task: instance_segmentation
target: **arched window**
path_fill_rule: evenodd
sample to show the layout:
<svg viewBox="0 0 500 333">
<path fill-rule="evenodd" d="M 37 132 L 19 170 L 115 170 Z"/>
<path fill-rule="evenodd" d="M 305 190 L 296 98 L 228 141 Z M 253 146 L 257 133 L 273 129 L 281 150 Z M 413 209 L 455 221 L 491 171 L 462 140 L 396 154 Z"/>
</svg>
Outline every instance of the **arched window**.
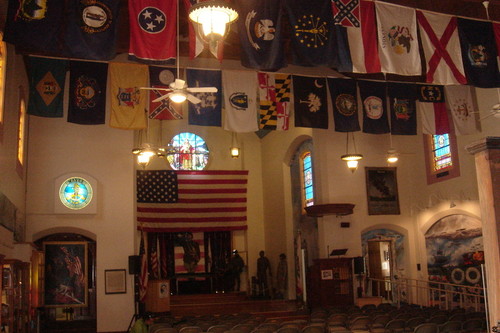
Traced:
<svg viewBox="0 0 500 333">
<path fill-rule="evenodd" d="M 23 87 L 19 87 L 19 95 L 18 118 L 18 135 L 17 158 L 17 172 L 22 178 L 24 173 L 25 153 L 26 128 L 27 124 L 26 125 L 27 118 L 24 91 Z"/>
<path fill-rule="evenodd" d="M 201 137 L 195 134 L 187 132 L 182 132 L 173 137 L 168 146 L 167 155 L 167 159 L 173 170 L 203 170 L 206 166 L 208 162 L 209 150 L 204 139 Z"/>
<path fill-rule="evenodd" d="M 4 119 L 4 97 L 5 77 L 5 73 L 7 56 L 7 52 L 6 43 L 2 41 L 1 41 L 3 37 L 3 34 L 0 30 L 0 139 L 3 128 L 2 130 Z"/>
<path fill-rule="evenodd" d="M 311 153 L 312 152 L 308 151 L 301 155 L 301 171 L 302 185 L 303 199 L 304 207 L 306 207 L 314 205 L 314 188 L 313 177 L 312 158 Z"/>
<path fill-rule="evenodd" d="M 456 137 L 451 132 L 446 134 L 430 135 L 424 135 L 424 146 L 426 153 L 427 176 L 428 184 L 430 184 L 460 176 L 457 150 L 456 145 Z"/>
</svg>

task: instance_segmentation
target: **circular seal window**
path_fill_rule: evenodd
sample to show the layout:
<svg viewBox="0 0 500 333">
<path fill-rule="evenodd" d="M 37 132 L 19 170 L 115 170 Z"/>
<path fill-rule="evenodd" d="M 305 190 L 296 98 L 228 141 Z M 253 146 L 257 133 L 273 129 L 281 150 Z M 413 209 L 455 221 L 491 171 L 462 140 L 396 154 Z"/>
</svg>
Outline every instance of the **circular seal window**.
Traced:
<svg viewBox="0 0 500 333">
<path fill-rule="evenodd" d="M 83 178 L 79 177 L 73 177 L 69 178 L 62 183 L 59 190 L 59 194 L 60 200 L 67 208 L 76 210 L 81 209 L 85 207 L 91 202 L 93 195 L 93 190 L 89 182 Z"/>
<path fill-rule="evenodd" d="M 173 170 L 203 170 L 207 165 L 209 157 L 209 150 L 204 139 L 201 137 L 195 134 L 187 132 L 183 132 L 174 136 L 168 145 L 167 154 L 167 159 Z"/>
</svg>

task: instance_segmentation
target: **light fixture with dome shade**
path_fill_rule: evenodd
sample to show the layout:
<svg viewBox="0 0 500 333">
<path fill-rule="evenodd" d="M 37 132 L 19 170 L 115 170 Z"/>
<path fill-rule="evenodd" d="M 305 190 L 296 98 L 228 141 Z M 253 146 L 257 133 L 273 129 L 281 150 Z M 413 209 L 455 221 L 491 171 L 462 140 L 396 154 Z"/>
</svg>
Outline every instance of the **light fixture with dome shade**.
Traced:
<svg viewBox="0 0 500 333">
<path fill-rule="evenodd" d="M 200 25 L 199 34 L 202 39 L 209 44 L 213 44 L 223 39 L 229 30 L 231 23 L 237 20 L 238 14 L 232 5 L 224 1 L 218 0 L 209 0 L 200 2 L 192 6 L 189 10 L 189 19 L 194 23 Z"/>
<path fill-rule="evenodd" d="M 354 138 L 354 134 L 351 132 L 347 132 L 346 150 L 346 154 L 342 155 L 341 158 L 344 161 L 346 161 L 348 167 L 351 171 L 353 173 L 357 170 L 358 164 L 358 163 L 363 157 L 363 155 L 356 153 L 356 147 Z M 349 153 L 349 133 L 351 133 L 352 137 L 353 145 L 354 149 L 354 153 Z"/>
</svg>

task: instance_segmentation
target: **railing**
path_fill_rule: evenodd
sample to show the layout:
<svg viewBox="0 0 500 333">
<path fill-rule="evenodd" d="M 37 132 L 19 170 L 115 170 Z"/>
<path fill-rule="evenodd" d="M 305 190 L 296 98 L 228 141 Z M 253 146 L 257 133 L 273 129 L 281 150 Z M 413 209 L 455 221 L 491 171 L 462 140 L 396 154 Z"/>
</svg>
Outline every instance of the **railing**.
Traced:
<svg viewBox="0 0 500 333">
<path fill-rule="evenodd" d="M 449 310 L 458 307 L 467 309 L 473 311 L 485 311 L 485 304 L 484 289 L 480 287 L 438 282 L 404 278 L 394 279 L 376 279 L 368 277 L 368 287 L 367 294 L 374 296 L 381 296 L 393 303 L 398 304 L 405 303 L 416 304 L 424 306 L 434 306 L 442 309 Z"/>
</svg>

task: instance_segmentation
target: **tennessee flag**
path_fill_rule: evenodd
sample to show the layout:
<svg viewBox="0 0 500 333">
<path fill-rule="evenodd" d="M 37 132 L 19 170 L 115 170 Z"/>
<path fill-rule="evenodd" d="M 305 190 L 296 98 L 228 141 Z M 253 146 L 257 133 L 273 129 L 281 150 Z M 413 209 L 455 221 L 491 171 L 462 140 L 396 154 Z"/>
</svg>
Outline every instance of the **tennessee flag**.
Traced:
<svg viewBox="0 0 500 333">
<path fill-rule="evenodd" d="M 152 0 L 134 0 L 128 2 L 129 10 L 130 35 L 129 58 L 136 60 L 140 60 L 152 63 L 164 63 L 171 59 L 176 57 L 176 23 L 177 1 L 173 0 L 156 1 Z"/>
</svg>

